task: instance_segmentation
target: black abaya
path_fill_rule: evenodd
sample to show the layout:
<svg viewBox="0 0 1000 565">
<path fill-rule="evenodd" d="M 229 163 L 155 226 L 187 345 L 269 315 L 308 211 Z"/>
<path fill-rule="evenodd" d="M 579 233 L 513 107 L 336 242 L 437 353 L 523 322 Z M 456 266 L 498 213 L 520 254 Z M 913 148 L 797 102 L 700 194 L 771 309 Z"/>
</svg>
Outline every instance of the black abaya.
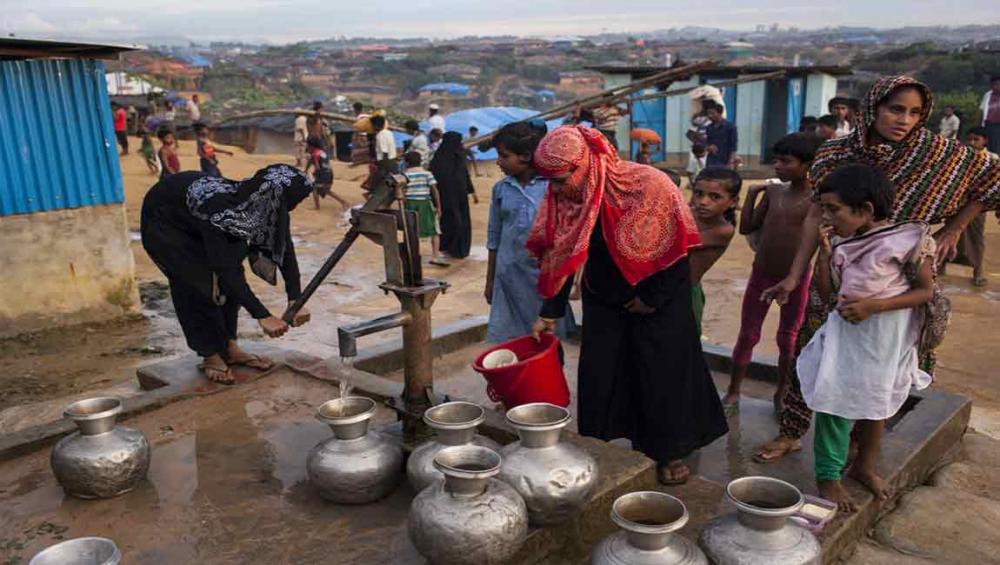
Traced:
<svg viewBox="0 0 1000 565">
<path fill-rule="evenodd" d="M 228 233 L 210 221 L 196 217 L 189 208 L 188 189 L 195 181 L 209 177 L 199 172 L 184 172 L 169 177 L 153 186 L 145 196 L 141 214 L 141 232 L 144 249 L 168 280 L 176 313 L 189 347 L 200 355 L 205 356 L 224 352 L 229 340 L 235 339 L 237 313 L 240 306 L 244 307 L 258 320 L 272 315 L 254 294 L 247 283 L 242 263 L 254 250 L 246 240 Z M 300 294 L 299 272 L 288 224 L 288 211 L 308 193 L 308 187 L 296 185 L 286 189 L 285 200 L 278 211 L 280 234 L 274 239 L 281 240 L 281 271 L 288 299 L 294 301 Z"/>
<path fill-rule="evenodd" d="M 729 432 L 719 397 L 705 362 L 691 304 L 688 260 L 684 259 L 642 281 L 635 288 L 627 283 L 610 256 L 598 223 L 591 237 L 582 294 L 584 319 L 578 378 L 579 433 L 608 441 L 623 437 L 631 440 L 634 447 L 661 464 L 682 458 Z M 572 277 L 558 296 L 545 302 L 541 314 L 546 317 L 559 317 L 564 310 L 572 282 Z M 647 315 L 630 314 L 623 306 L 636 296 L 656 311 Z"/>
<path fill-rule="evenodd" d="M 430 164 L 430 169 L 436 180 L 441 202 L 440 234 L 440 250 L 455 258 L 465 258 L 470 254 L 472 240 L 469 195 L 475 192 L 467 166 L 467 155 L 461 141 L 461 135 L 450 131 L 444 135 L 441 145 L 436 152 Z"/>
</svg>

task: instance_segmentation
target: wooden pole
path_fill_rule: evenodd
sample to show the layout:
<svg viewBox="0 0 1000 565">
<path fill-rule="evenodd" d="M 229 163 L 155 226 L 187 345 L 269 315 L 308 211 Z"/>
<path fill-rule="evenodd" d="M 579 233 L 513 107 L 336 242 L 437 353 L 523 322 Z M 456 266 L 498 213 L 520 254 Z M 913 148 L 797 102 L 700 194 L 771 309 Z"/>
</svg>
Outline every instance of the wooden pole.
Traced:
<svg viewBox="0 0 1000 565">
<path fill-rule="evenodd" d="M 706 61 L 672 68 L 624 85 L 605 90 L 597 94 L 575 100 L 527 119 L 536 119 L 549 120 L 561 117 L 574 112 L 577 108 L 586 109 L 601 105 L 612 104 L 638 91 L 675 78 L 696 73 L 713 68 L 718 64 L 714 61 Z M 485 140 L 491 139 L 495 132 L 491 132 L 463 142 L 465 147 L 472 147 Z"/>
<path fill-rule="evenodd" d="M 297 116 L 299 115 L 312 116 L 316 115 L 316 111 L 306 110 L 286 110 L 265 110 L 248 112 L 235 115 L 224 118 L 217 123 L 221 124 L 242 119 L 287 115 Z M 353 123 L 359 119 L 353 116 L 327 112 L 320 112 L 319 115 L 324 118 L 336 121 Z M 408 133 L 405 129 L 395 126 L 390 125 L 388 129 L 404 133 Z"/>
<path fill-rule="evenodd" d="M 786 71 L 775 71 L 773 72 L 756 74 L 716 83 L 708 83 L 693 87 L 650 94 L 637 97 L 630 99 L 634 102 L 659 98 L 664 98 L 683 95 L 693 91 L 702 86 L 712 86 L 718 88 L 734 86 L 739 84 L 767 80 L 773 80 L 785 77 Z"/>
</svg>

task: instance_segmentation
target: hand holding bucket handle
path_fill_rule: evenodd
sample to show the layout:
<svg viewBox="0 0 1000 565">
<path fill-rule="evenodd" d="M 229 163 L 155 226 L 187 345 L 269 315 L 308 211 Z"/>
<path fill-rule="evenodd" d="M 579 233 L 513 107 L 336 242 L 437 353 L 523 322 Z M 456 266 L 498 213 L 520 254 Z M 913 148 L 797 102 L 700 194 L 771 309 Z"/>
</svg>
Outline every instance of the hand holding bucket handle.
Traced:
<svg viewBox="0 0 1000 565">
<path fill-rule="evenodd" d="M 539 317 L 533 325 L 532 330 L 532 334 L 535 339 L 540 342 L 541 340 L 541 334 L 544 332 L 551 333 L 555 333 L 557 322 L 559 320 L 549 318 Z"/>
</svg>

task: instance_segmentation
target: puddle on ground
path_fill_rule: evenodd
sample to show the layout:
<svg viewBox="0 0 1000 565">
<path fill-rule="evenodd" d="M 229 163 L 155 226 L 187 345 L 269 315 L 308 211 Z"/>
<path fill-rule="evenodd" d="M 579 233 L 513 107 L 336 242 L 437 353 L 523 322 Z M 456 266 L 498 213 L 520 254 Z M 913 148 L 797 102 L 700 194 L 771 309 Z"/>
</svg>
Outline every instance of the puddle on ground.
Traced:
<svg viewBox="0 0 1000 565">
<path fill-rule="evenodd" d="M 84 501 L 65 496 L 49 470 L 49 448 L 0 464 L 0 563 L 19 557 L 23 563 L 38 551 L 64 538 L 94 535 L 111 538 L 120 546 L 125 562 L 272 563 L 330 562 L 335 563 L 422 563 L 405 536 L 406 518 L 412 494 L 404 479 L 394 493 L 385 500 L 366 506 L 339 506 L 323 501 L 307 482 L 305 463 L 310 448 L 333 436 L 329 428 L 314 418 L 316 406 L 337 395 L 335 386 L 285 373 L 220 394 L 179 402 L 123 423 L 144 431 L 153 448 L 149 478 L 132 492 L 110 500 Z M 382 408 L 376 417 L 378 427 L 395 420 L 393 412 Z M 51 524 L 43 536 L 34 532 L 43 524 Z"/>
</svg>

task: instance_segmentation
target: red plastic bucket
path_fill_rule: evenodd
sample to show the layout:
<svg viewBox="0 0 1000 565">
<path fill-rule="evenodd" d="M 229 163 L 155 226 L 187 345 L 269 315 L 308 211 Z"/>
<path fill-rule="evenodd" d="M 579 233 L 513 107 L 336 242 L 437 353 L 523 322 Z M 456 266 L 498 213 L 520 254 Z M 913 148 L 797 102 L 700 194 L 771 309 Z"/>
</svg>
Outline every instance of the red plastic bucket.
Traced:
<svg viewBox="0 0 1000 565">
<path fill-rule="evenodd" d="M 487 393 L 493 401 L 502 403 L 508 409 L 524 404 L 539 402 L 544 402 L 566 407 L 570 404 L 570 393 L 560 360 L 559 352 L 560 342 L 554 334 L 542 333 L 540 342 L 530 335 L 494 345 L 480 354 L 473 363 L 473 368 L 487 380 Z M 491 369 L 483 366 L 483 359 L 492 352 L 501 349 L 508 349 L 515 353 L 519 361 L 514 364 Z"/>
</svg>

